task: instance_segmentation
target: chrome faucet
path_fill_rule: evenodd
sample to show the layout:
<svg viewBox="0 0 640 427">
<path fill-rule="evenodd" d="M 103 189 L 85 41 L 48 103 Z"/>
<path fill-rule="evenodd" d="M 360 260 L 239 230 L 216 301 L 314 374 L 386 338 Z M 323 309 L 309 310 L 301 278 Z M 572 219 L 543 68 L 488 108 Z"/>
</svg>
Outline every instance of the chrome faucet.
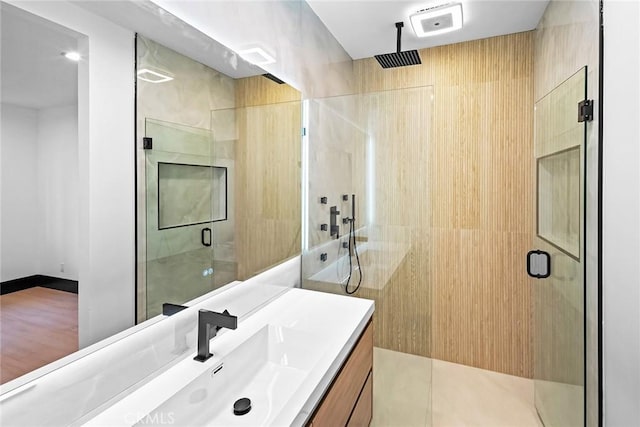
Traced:
<svg viewBox="0 0 640 427">
<path fill-rule="evenodd" d="M 217 332 L 222 328 L 235 329 L 237 328 L 237 316 L 230 315 L 226 309 L 222 314 L 208 310 L 200 309 L 198 315 L 198 353 L 194 360 L 201 362 L 205 361 L 213 355 L 209 351 L 209 343 L 212 338 L 216 336 Z"/>
</svg>

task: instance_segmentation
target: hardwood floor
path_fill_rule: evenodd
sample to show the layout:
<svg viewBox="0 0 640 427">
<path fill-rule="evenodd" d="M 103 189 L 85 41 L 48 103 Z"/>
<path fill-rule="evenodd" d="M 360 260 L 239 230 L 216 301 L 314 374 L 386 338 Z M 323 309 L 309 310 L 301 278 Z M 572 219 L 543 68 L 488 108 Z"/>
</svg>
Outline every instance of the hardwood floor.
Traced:
<svg viewBox="0 0 640 427">
<path fill-rule="evenodd" d="M 0 296 L 0 384 L 7 382 L 78 350 L 78 294 L 39 287 L 35 287 Z"/>
</svg>

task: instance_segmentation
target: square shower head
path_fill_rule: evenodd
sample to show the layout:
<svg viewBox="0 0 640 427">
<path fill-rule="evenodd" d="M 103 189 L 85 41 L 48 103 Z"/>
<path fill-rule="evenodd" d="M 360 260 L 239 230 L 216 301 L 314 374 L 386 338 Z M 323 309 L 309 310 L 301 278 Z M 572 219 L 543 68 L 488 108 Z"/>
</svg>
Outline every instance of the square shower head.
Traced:
<svg viewBox="0 0 640 427">
<path fill-rule="evenodd" d="M 375 58 L 383 68 L 390 68 L 414 65 L 418 65 L 421 64 L 421 60 L 417 50 L 412 50 L 408 51 L 404 51 L 384 54 L 375 55 Z"/>
</svg>

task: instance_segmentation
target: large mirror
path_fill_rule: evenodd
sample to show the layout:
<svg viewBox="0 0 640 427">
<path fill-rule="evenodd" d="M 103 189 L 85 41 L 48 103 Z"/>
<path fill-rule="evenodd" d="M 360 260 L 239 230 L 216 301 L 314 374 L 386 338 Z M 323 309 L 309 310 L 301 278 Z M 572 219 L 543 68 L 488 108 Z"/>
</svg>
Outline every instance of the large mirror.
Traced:
<svg viewBox="0 0 640 427">
<path fill-rule="evenodd" d="M 181 304 L 232 282 L 246 279 L 300 253 L 300 167 L 301 95 L 297 90 L 148 2 L 61 2 L 51 9 L 44 3 L 2 4 L 2 136 L 1 321 L 2 358 L 0 384 L 17 385 L 105 345 L 110 336 L 161 321 L 162 303 Z M 63 54 L 79 51 L 77 62 Z M 127 99 L 136 99 L 128 111 Z M 214 64 L 226 64 L 219 72 Z M 110 131 L 118 127 L 118 138 Z"/>
<path fill-rule="evenodd" d="M 161 314 L 163 303 L 180 304 L 236 280 L 244 280 L 300 252 L 300 170 L 301 106 L 300 93 L 275 77 L 267 74 L 233 78 L 164 46 L 142 35 L 137 35 L 137 104 L 138 260 L 138 321 Z"/>
</svg>

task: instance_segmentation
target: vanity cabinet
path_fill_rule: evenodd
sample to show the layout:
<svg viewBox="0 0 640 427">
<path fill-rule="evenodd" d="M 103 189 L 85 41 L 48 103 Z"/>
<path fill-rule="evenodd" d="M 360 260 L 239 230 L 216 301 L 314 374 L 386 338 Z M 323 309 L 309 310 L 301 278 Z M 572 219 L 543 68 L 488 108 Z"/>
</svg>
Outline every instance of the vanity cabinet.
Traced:
<svg viewBox="0 0 640 427">
<path fill-rule="evenodd" d="M 330 386 L 323 399 L 312 417 L 308 426 L 316 427 L 359 426 L 369 426 L 372 416 L 372 386 L 373 374 L 372 370 L 373 354 L 373 328 L 370 321 L 354 348 Z"/>
</svg>

